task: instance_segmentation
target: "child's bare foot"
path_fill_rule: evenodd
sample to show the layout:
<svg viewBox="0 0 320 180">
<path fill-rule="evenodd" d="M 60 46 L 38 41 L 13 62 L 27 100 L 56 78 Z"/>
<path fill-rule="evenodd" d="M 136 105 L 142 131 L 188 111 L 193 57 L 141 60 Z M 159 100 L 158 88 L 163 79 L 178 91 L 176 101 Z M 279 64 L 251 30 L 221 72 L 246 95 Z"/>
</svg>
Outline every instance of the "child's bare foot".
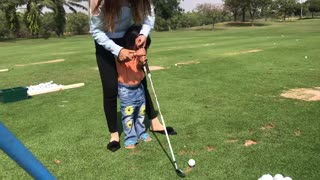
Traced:
<svg viewBox="0 0 320 180">
<path fill-rule="evenodd" d="M 127 149 L 133 149 L 137 147 L 133 144 L 130 144 L 124 147 Z"/>
<path fill-rule="evenodd" d="M 140 140 L 145 141 L 143 142 L 148 142 L 152 141 L 152 139 L 148 133 L 144 133 L 140 136 Z"/>
<path fill-rule="evenodd" d="M 148 142 L 152 141 L 152 139 L 153 138 L 149 137 L 143 141 Z"/>
</svg>

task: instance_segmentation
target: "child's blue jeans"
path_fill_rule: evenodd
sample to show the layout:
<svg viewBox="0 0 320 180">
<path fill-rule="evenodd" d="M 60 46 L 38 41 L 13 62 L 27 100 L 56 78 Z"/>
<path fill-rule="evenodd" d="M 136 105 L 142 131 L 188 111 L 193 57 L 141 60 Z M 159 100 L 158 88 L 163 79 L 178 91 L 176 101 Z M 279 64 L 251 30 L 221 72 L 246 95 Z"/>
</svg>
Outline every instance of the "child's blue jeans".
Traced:
<svg viewBox="0 0 320 180">
<path fill-rule="evenodd" d="M 144 136 L 146 132 L 146 128 L 143 122 L 144 122 L 145 114 L 145 97 L 144 88 L 142 84 L 141 83 L 138 85 L 134 86 L 130 86 L 119 83 L 118 84 L 118 92 L 120 100 L 120 109 L 122 116 L 122 120 L 123 130 L 125 134 L 125 140 L 124 142 L 125 146 L 132 145 L 136 144 L 138 140 Z"/>
</svg>

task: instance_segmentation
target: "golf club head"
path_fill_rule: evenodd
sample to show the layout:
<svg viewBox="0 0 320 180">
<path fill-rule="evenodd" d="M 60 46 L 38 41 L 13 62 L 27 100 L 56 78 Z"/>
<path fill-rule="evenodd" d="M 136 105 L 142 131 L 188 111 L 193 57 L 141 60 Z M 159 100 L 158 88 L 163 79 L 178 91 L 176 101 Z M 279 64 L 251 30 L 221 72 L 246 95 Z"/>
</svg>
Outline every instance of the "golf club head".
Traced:
<svg viewBox="0 0 320 180">
<path fill-rule="evenodd" d="M 176 169 L 176 174 L 180 177 L 184 178 L 185 177 L 185 173 L 180 169 Z"/>
</svg>

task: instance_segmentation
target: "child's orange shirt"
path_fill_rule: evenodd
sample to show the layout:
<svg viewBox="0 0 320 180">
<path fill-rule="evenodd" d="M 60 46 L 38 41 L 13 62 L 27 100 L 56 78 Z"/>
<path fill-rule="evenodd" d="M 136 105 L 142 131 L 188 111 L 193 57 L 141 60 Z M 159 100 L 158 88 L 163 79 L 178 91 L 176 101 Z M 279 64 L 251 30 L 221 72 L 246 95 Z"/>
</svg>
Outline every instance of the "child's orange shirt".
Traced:
<svg viewBox="0 0 320 180">
<path fill-rule="evenodd" d="M 142 58 L 138 56 L 127 62 L 118 62 L 116 59 L 116 64 L 118 75 L 118 82 L 128 85 L 138 85 L 144 79 L 145 75 L 145 74 L 141 66 L 138 65 L 139 61 L 139 58 Z M 145 48 L 140 49 L 143 51 L 144 49 Z M 139 49 L 138 51 L 140 51 Z"/>
</svg>

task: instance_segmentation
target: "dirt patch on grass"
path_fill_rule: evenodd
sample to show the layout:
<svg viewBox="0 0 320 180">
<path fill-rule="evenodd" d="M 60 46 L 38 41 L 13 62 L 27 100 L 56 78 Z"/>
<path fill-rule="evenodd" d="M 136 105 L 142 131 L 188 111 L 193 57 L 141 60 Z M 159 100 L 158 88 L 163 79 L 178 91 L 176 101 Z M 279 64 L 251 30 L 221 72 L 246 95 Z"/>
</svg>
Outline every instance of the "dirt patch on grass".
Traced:
<svg viewBox="0 0 320 180">
<path fill-rule="evenodd" d="M 258 143 L 256 141 L 250 140 L 246 140 L 244 144 L 244 146 L 248 147 L 249 146 L 255 145 Z"/>
<path fill-rule="evenodd" d="M 253 53 L 260 52 L 263 50 L 255 49 L 253 50 L 249 50 L 245 51 L 235 52 L 223 53 L 226 55 L 237 55 L 244 54 Z"/>
<path fill-rule="evenodd" d="M 313 88 L 304 88 L 292 89 L 288 91 L 282 93 L 281 96 L 287 98 L 302 100 L 307 101 L 320 101 L 320 87 L 315 87 Z"/>
<path fill-rule="evenodd" d="M 8 69 L 0 69 L 0 72 L 8 72 L 10 70 Z"/>
<path fill-rule="evenodd" d="M 21 67 L 33 65 L 47 64 L 54 63 L 62 62 L 65 60 L 63 59 L 58 59 L 54 60 L 41 62 L 37 62 L 28 64 L 17 64 L 14 66 Z"/>
<path fill-rule="evenodd" d="M 188 61 L 184 62 L 179 62 L 175 64 L 175 66 L 182 65 L 187 65 L 194 64 L 198 64 L 201 62 L 197 61 Z"/>
<path fill-rule="evenodd" d="M 165 69 L 164 67 L 160 66 L 149 66 L 150 71 L 153 71 Z"/>
</svg>

